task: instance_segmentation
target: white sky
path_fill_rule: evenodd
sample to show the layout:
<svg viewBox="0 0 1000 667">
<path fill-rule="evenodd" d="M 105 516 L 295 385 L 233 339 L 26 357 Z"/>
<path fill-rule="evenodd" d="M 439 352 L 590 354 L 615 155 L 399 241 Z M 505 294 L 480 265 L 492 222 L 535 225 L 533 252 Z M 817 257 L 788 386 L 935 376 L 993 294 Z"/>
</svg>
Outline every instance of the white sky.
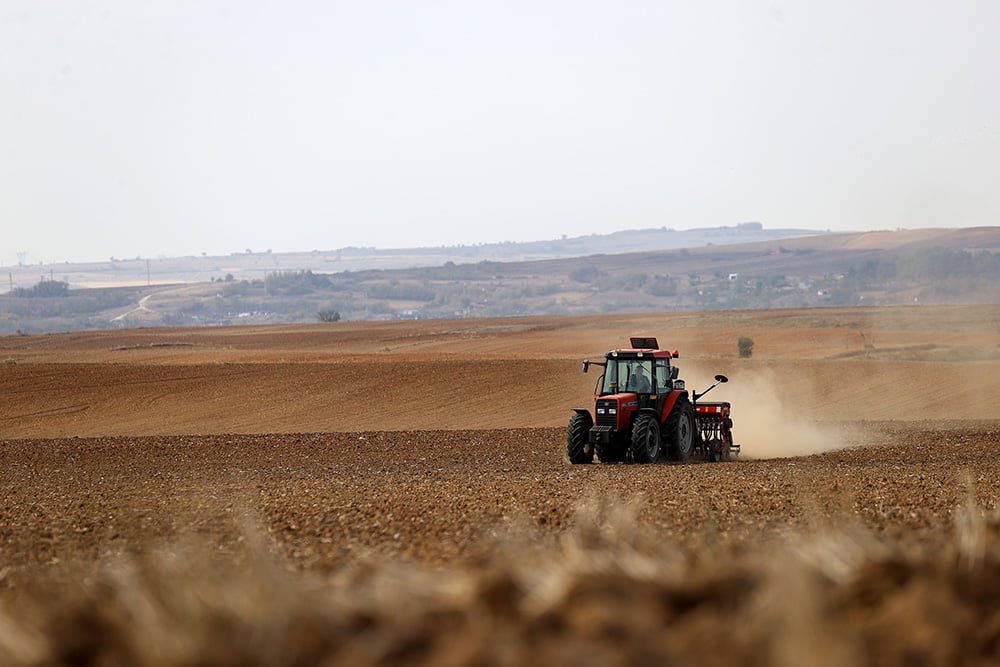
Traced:
<svg viewBox="0 0 1000 667">
<path fill-rule="evenodd" d="M 766 226 L 843 230 L 1000 225 L 1000 3 L 995 0 L 700 1 L 454 1 L 0 0 L 0 263 L 10 265 L 25 251 L 28 263 L 260 251 L 303 251 L 358 245 L 382 248 L 543 239 L 660 226 L 682 229 L 760 221 Z"/>
</svg>

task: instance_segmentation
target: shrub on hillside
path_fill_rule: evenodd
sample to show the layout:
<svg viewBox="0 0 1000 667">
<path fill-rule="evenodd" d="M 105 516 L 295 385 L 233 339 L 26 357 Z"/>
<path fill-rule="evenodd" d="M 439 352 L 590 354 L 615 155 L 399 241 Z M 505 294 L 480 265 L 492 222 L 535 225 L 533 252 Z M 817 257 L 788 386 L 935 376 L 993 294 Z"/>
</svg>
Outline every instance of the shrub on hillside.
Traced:
<svg viewBox="0 0 1000 667">
<path fill-rule="evenodd" d="M 69 284 L 63 281 L 49 280 L 43 280 L 31 288 L 16 288 L 10 291 L 12 296 L 19 298 L 44 297 L 63 297 L 68 296 Z"/>
</svg>

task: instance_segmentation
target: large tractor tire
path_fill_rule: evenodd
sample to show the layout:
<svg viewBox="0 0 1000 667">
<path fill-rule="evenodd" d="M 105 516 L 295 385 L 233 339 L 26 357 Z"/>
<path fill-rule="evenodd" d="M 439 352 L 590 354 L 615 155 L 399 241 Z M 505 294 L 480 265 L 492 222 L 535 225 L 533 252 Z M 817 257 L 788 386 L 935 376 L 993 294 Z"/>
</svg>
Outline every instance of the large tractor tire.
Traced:
<svg viewBox="0 0 1000 667">
<path fill-rule="evenodd" d="M 588 445 L 589 432 L 592 426 L 592 421 L 589 415 L 574 413 L 570 419 L 567 429 L 567 452 L 569 460 L 572 464 L 584 464 L 593 462 L 593 451 Z"/>
<path fill-rule="evenodd" d="M 631 449 L 634 463 L 652 463 L 656 461 L 660 452 L 660 431 L 658 421 L 651 415 L 643 414 L 636 417 L 631 436 Z"/>
<path fill-rule="evenodd" d="M 690 460 L 695 447 L 696 433 L 695 435 L 696 426 L 694 409 L 686 398 L 679 398 L 665 424 L 665 433 L 670 458 L 677 461 L 686 461 Z"/>
</svg>

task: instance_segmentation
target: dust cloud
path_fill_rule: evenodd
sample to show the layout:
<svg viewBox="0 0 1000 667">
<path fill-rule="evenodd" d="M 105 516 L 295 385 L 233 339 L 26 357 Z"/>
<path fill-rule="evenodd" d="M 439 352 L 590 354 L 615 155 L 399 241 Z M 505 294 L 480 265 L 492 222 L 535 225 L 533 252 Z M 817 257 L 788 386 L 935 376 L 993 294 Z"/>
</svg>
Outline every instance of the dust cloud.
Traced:
<svg viewBox="0 0 1000 667">
<path fill-rule="evenodd" d="M 846 446 L 836 425 L 819 423 L 803 412 L 801 397 L 797 396 L 794 408 L 776 391 L 783 383 L 770 369 L 749 369 L 730 376 L 730 382 L 714 389 L 704 401 L 723 400 L 732 404 L 734 442 L 742 447 L 740 458 L 751 459 L 776 458 L 806 455 L 841 448 Z"/>
</svg>

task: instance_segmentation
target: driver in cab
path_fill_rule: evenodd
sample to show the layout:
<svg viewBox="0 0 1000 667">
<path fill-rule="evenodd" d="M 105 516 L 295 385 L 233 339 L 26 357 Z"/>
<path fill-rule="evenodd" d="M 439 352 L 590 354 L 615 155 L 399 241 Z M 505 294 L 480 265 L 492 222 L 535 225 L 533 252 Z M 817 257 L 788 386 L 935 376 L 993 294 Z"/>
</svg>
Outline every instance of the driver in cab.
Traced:
<svg viewBox="0 0 1000 667">
<path fill-rule="evenodd" d="M 641 393 L 649 393 L 651 386 L 649 380 L 644 374 L 644 370 L 642 366 L 635 366 L 629 378 L 627 384 L 626 391 Z"/>
</svg>

